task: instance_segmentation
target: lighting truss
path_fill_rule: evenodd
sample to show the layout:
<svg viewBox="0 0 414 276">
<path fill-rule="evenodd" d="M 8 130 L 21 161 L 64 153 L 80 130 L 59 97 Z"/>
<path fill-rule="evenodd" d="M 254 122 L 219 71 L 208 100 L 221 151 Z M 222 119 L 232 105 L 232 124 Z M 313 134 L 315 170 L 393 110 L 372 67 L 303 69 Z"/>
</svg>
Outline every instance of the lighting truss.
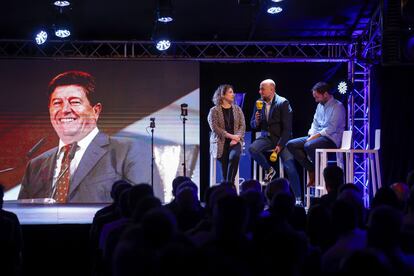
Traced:
<svg viewBox="0 0 414 276">
<path fill-rule="evenodd" d="M 346 62 L 351 59 L 350 42 L 311 42 L 307 41 L 295 42 L 174 42 L 168 52 L 159 52 L 152 41 L 62 41 L 54 40 L 48 41 L 47 47 L 39 47 L 31 40 L 0 40 L 0 58 L 49 58 L 72 59 L 108 59 L 173 60 L 225 61 L 255 61 L 272 62 L 276 61 L 293 62 Z"/>
<path fill-rule="evenodd" d="M 350 112 L 349 121 L 349 127 L 353 132 L 353 149 L 369 149 L 370 145 L 370 118 L 369 114 L 370 108 L 370 74 L 371 64 L 366 64 L 355 62 L 352 64 L 353 92 L 348 107 Z M 354 183 L 364 188 L 364 198 L 365 206 L 369 207 L 370 196 L 369 185 L 370 163 L 367 154 L 357 153 L 359 154 L 354 154 Z"/>
<path fill-rule="evenodd" d="M 355 59 L 350 60 L 348 64 L 348 72 L 353 81 L 353 93 L 349 99 L 348 106 L 349 129 L 353 130 L 353 149 L 367 149 L 371 148 L 370 143 L 370 73 L 372 65 L 379 62 L 381 58 L 382 26 L 382 10 L 381 5 L 378 5 L 371 17 L 366 22 L 359 32 L 355 31 L 354 35 L 356 38 L 355 47 Z M 370 173 L 371 173 L 369 160 L 367 154 L 355 154 L 354 163 L 354 183 L 364 187 L 364 202 L 366 207 L 369 207 L 372 191 L 369 190 Z"/>
</svg>

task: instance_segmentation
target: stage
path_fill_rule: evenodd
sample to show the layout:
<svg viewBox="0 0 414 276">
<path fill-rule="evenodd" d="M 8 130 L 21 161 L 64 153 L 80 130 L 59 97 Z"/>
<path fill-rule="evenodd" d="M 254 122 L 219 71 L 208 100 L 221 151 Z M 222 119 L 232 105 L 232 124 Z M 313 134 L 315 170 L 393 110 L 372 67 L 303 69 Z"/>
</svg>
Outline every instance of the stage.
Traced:
<svg viewBox="0 0 414 276">
<path fill-rule="evenodd" d="M 3 209 L 14 213 L 18 216 L 19 220 L 22 225 L 31 225 L 54 224 L 91 224 L 94 216 L 97 211 L 109 204 L 106 203 L 98 204 L 70 204 L 29 203 L 24 203 L 17 201 L 5 201 L 4 204 Z"/>
</svg>

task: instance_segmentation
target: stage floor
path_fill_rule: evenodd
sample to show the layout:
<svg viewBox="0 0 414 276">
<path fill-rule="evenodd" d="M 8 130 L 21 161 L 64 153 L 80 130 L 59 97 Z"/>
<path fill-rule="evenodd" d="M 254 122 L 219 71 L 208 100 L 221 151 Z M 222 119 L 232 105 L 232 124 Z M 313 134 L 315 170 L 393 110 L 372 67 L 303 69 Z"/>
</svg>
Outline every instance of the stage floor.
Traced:
<svg viewBox="0 0 414 276">
<path fill-rule="evenodd" d="M 18 216 L 19 220 L 22 225 L 29 224 L 88 224 L 92 223 L 93 218 L 96 212 L 107 205 L 107 203 L 103 204 L 70 204 L 24 203 L 13 201 L 5 201 L 4 204 L 3 209 L 14 213 Z"/>
</svg>

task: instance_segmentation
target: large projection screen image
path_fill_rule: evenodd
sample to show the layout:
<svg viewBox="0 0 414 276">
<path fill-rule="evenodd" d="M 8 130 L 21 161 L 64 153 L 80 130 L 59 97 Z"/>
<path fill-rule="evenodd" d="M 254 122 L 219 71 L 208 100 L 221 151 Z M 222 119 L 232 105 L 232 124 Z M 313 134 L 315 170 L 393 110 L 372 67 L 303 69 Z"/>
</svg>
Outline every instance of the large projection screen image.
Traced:
<svg viewBox="0 0 414 276">
<path fill-rule="evenodd" d="M 126 176 L 128 181 L 151 184 L 151 174 L 152 152 L 154 157 L 153 182 L 154 194 L 164 202 L 169 202 L 171 198 L 171 182 L 178 175 L 183 175 L 183 165 L 185 156 L 186 175 L 192 178 L 195 183 L 199 182 L 199 65 L 195 62 L 129 61 L 63 60 L 4 60 L 0 65 L 1 74 L 0 78 L 2 97 L 0 112 L 0 183 L 6 187 L 5 200 L 22 200 L 22 191 L 25 199 L 51 197 L 55 191 L 56 179 L 60 180 L 60 176 L 55 165 L 58 158 L 59 137 L 52 123 L 55 120 L 59 122 L 84 127 L 80 110 L 72 113 L 70 105 L 80 104 L 70 98 L 66 107 L 67 117 L 56 119 L 51 115 L 50 100 L 48 89 L 50 81 L 61 73 L 75 71 L 85 72 L 93 76 L 95 82 L 94 101 L 98 102 L 101 110 L 97 119 L 98 133 L 86 149 L 82 149 L 81 144 L 77 148 L 82 153 L 75 170 L 70 173 L 70 183 L 68 202 L 84 203 L 98 202 L 102 199 L 110 199 L 110 186 L 102 183 L 113 182 Z M 184 117 L 180 116 L 182 103 L 188 104 L 188 115 Z M 154 118 L 155 128 L 150 128 L 151 118 Z M 128 178 L 128 173 L 131 169 L 133 177 Z M 151 129 L 153 133 L 153 148 L 151 141 Z M 183 138 L 185 134 L 185 155 Z"/>
</svg>

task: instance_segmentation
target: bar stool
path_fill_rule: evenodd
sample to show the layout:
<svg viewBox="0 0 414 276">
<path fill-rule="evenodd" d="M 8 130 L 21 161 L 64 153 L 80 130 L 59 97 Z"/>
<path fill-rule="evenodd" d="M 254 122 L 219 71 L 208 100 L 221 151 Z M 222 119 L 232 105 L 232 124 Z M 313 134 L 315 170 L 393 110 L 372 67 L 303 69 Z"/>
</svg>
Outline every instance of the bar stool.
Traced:
<svg viewBox="0 0 414 276">
<path fill-rule="evenodd" d="M 328 153 L 336 153 L 337 157 L 337 165 L 343 169 L 345 169 L 346 175 L 345 173 L 346 182 L 353 182 L 353 178 L 352 169 L 353 164 L 351 160 L 351 153 L 352 131 L 348 130 L 343 132 L 342 138 L 341 147 L 337 149 L 316 149 L 315 158 L 315 197 L 319 197 L 327 193 L 325 182 L 323 175 L 323 171 L 326 167 L 328 162 L 328 158 L 327 157 Z M 310 207 L 310 189 L 312 188 L 307 187 L 306 204 Z M 345 167 L 343 160 L 343 154 L 345 154 Z"/>
<path fill-rule="evenodd" d="M 253 179 L 255 179 L 259 181 L 259 182 L 263 184 L 263 169 L 258 165 L 256 161 L 253 160 Z M 284 168 L 283 163 L 281 158 L 279 156 L 278 160 L 279 166 L 279 177 L 282 178 L 284 177 Z M 260 132 L 256 132 L 255 134 L 255 138 L 256 140 L 259 136 L 260 138 Z M 274 150 L 269 150 L 265 152 L 271 153 Z M 257 176 L 258 179 L 256 179 L 256 174 Z"/>
<path fill-rule="evenodd" d="M 216 180 L 217 168 L 217 158 L 216 158 L 210 154 L 210 187 L 215 185 L 217 184 Z M 239 174 L 239 167 L 238 169 L 235 178 L 235 183 L 237 194 L 239 194 L 240 179 Z"/>
<path fill-rule="evenodd" d="M 370 174 L 371 178 L 372 190 L 374 196 L 378 189 L 382 187 L 381 176 L 379 157 L 380 143 L 381 129 L 375 129 L 375 141 L 373 149 L 352 149 L 350 152 L 350 163 L 353 165 L 354 161 L 354 154 L 368 154 L 369 162 L 371 172 Z M 353 179 L 354 175 L 353 166 L 350 166 L 350 173 Z M 366 199 L 365 205 L 368 206 L 369 202 L 368 196 Z"/>
</svg>

